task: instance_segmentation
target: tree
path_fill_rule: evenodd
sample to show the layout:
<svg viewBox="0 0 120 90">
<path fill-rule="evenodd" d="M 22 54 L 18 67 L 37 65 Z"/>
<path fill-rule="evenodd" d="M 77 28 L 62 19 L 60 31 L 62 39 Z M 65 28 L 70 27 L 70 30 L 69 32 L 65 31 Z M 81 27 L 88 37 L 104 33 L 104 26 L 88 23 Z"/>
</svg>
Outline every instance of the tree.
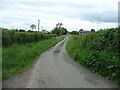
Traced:
<svg viewBox="0 0 120 90">
<path fill-rule="evenodd" d="M 95 32 L 95 30 L 93 29 L 91 29 L 91 32 Z"/>
<path fill-rule="evenodd" d="M 83 31 L 83 29 L 80 29 L 80 31 Z"/>
<path fill-rule="evenodd" d="M 28 30 L 28 32 L 34 32 L 32 30 Z"/>
<path fill-rule="evenodd" d="M 60 31 L 62 35 L 66 35 L 68 31 L 67 30 L 66 28 L 62 27 L 60 30 Z"/>
<path fill-rule="evenodd" d="M 17 29 L 13 29 L 13 31 L 18 32 L 20 31 Z"/>
<path fill-rule="evenodd" d="M 60 35 L 60 31 L 56 26 L 52 31 L 53 35 L 54 34 Z"/>
<path fill-rule="evenodd" d="M 33 32 L 33 29 L 36 29 L 36 25 L 35 24 L 31 24 L 33 25 L 30 25 L 30 27 L 32 30 Z"/>
<path fill-rule="evenodd" d="M 63 35 L 67 34 L 67 29 L 63 27 L 60 26 L 64 25 L 62 23 L 58 23 L 57 25 L 56 23 L 56 27 L 52 30 L 52 33 L 59 35 Z"/>
<path fill-rule="evenodd" d="M 56 27 L 60 29 L 63 24 L 62 23 L 58 23 L 57 25 L 56 23 Z"/>
<path fill-rule="evenodd" d="M 20 28 L 19 32 L 27 32 L 25 30 L 21 29 Z"/>
</svg>

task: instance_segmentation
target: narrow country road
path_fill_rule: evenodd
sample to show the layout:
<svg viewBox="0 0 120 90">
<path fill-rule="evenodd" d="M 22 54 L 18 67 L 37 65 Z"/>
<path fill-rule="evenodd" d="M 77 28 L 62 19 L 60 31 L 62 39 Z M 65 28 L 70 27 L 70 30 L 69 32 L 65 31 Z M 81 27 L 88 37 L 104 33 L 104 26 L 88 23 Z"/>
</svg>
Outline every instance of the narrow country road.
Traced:
<svg viewBox="0 0 120 90">
<path fill-rule="evenodd" d="M 43 53 L 35 64 L 28 70 L 9 79 L 3 82 L 3 87 L 6 88 L 15 88 L 15 87 L 19 88 L 23 87 L 30 88 L 114 88 L 118 86 L 113 83 L 113 82 L 93 73 L 89 70 L 79 64 L 70 58 L 68 54 L 67 55 L 66 47 L 66 43 L 68 39 L 67 37 L 62 41 L 58 43 L 58 44 L 51 48 L 47 51 Z"/>
</svg>

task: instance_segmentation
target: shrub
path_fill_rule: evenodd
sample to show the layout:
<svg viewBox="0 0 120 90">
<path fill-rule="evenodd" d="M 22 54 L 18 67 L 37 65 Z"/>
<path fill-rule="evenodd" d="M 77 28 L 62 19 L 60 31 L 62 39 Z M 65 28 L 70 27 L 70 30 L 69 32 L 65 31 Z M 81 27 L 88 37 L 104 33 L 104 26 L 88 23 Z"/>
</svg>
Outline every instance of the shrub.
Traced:
<svg viewBox="0 0 120 90">
<path fill-rule="evenodd" d="M 12 45 L 13 44 L 24 44 L 28 43 L 37 42 L 43 40 L 52 38 L 58 36 L 55 34 L 45 34 L 34 32 L 33 33 L 27 32 L 18 32 L 10 30 L 2 30 L 2 42 L 3 40 L 2 45 L 3 47 L 7 47 Z"/>
<path fill-rule="evenodd" d="M 119 59 L 118 55 L 120 52 L 119 53 L 120 49 L 119 44 L 120 43 L 119 39 L 120 37 L 118 33 L 120 29 L 118 28 L 113 28 L 111 29 L 106 29 L 95 32 L 93 32 L 87 35 L 81 36 L 72 36 L 68 42 L 67 46 L 67 50 L 70 55 L 71 56 L 77 61 L 81 64 L 87 67 L 92 70 L 92 71 L 97 73 L 101 75 L 106 77 L 107 78 L 112 80 L 119 84 L 120 84 L 120 73 L 119 68 L 120 70 Z"/>
</svg>

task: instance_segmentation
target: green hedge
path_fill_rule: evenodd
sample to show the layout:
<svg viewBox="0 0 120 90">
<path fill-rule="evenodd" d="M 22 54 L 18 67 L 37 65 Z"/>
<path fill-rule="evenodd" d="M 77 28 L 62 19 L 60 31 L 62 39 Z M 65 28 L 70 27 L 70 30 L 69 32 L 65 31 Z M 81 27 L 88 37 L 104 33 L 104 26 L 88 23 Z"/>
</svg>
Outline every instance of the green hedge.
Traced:
<svg viewBox="0 0 120 90">
<path fill-rule="evenodd" d="M 2 46 L 5 47 L 11 46 L 13 44 L 24 44 L 28 43 L 37 42 L 42 40 L 49 39 L 53 37 L 56 37 L 58 35 L 54 34 L 45 34 L 34 32 L 35 33 L 23 32 L 17 32 L 10 30 L 2 30 Z"/>
<path fill-rule="evenodd" d="M 69 42 L 68 40 L 67 50 L 70 55 L 71 56 L 78 62 L 83 65 L 89 68 L 94 72 L 114 81 L 120 84 L 120 67 L 118 54 L 120 50 L 119 44 L 120 44 L 119 38 L 120 40 L 120 35 L 118 34 L 120 29 L 118 28 L 111 28 L 113 29 L 109 29 L 99 30 L 101 31 L 91 33 L 87 35 L 81 36 L 74 36 L 70 37 Z"/>
</svg>

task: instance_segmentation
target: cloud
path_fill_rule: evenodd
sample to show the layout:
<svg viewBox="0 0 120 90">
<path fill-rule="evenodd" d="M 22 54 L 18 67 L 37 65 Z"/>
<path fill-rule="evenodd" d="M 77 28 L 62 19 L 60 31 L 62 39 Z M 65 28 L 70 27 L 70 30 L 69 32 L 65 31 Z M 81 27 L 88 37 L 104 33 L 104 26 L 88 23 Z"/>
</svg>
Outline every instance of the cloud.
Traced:
<svg viewBox="0 0 120 90">
<path fill-rule="evenodd" d="M 40 19 L 41 21 L 41 26 L 44 28 L 48 29 L 50 31 L 54 26 L 55 28 L 55 24 L 59 22 L 62 22 L 66 28 L 70 30 L 75 29 L 83 28 L 88 29 L 94 28 L 97 29 L 111 27 L 116 27 L 117 25 L 117 13 L 118 13 L 117 9 L 117 5 L 118 1 L 112 0 L 71 0 L 30 0 L 23 1 L 21 0 L 5 0 L 1 2 L 0 3 L 0 12 L 2 12 L 0 16 L 0 24 L 2 27 L 13 28 L 22 28 L 29 29 L 29 26 L 33 23 L 35 23 L 37 26 L 37 20 Z"/>
<path fill-rule="evenodd" d="M 87 20 L 91 22 L 113 22 L 117 23 L 117 12 L 119 11 L 115 10 L 109 10 L 111 9 L 107 10 L 99 8 L 92 8 L 90 9 L 78 9 L 80 10 L 72 9 L 74 10 L 70 12 L 69 10 L 70 13 L 69 14 L 65 13 L 66 17 L 75 18 L 77 18 L 83 20 Z"/>
</svg>

